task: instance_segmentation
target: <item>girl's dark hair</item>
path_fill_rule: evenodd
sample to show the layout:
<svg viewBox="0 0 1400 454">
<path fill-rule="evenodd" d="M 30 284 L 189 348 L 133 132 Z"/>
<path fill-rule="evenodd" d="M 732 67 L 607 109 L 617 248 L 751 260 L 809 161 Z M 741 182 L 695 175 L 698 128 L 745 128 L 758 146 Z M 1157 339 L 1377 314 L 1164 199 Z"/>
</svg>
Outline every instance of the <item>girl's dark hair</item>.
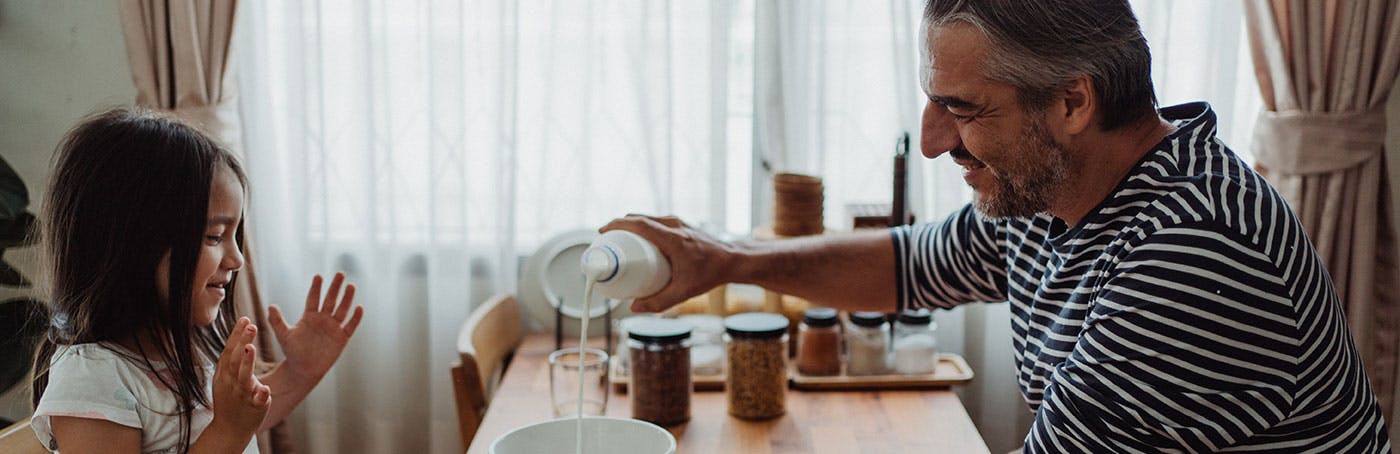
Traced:
<svg viewBox="0 0 1400 454">
<path fill-rule="evenodd" d="M 190 419 L 196 404 L 209 408 L 213 397 L 206 395 L 203 365 L 218 358 L 232 325 L 234 281 L 230 283 L 218 316 L 209 327 L 194 327 L 191 317 L 193 279 L 207 222 L 211 182 L 220 165 L 232 171 L 246 191 L 246 177 L 234 155 L 191 125 L 151 111 L 119 108 L 90 116 L 69 132 L 57 147 L 41 219 L 52 306 L 50 324 L 36 356 L 33 401 L 36 406 L 47 386 L 50 362 L 59 345 L 98 343 L 123 353 L 134 347 L 130 359 L 154 372 L 154 360 L 162 363 L 168 374 L 151 374 L 178 397 L 182 447 L 190 447 Z M 157 285 L 157 266 L 169 254 L 168 298 L 161 299 Z M 234 233 L 242 245 L 243 224 Z"/>
</svg>

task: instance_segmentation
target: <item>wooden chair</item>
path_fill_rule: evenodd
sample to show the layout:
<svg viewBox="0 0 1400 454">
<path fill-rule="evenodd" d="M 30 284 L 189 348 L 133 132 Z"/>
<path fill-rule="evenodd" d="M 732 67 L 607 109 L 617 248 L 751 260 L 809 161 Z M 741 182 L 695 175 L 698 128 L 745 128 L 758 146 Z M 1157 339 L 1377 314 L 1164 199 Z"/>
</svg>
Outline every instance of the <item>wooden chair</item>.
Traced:
<svg viewBox="0 0 1400 454">
<path fill-rule="evenodd" d="M 11 454 L 45 454 L 49 452 L 39 441 L 30 425 L 30 418 L 21 421 L 0 430 L 0 453 Z"/>
<path fill-rule="evenodd" d="M 470 446 L 485 412 L 496 383 L 506 368 L 514 351 L 522 339 L 521 317 L 517 302 L 512 295 L 496 295 L 473 310 L 460 329 L 457 344 L 460 360 L 454 361 L 451 370 L 459 422 L 459 431 L 464 449 Z"/>
</svg>

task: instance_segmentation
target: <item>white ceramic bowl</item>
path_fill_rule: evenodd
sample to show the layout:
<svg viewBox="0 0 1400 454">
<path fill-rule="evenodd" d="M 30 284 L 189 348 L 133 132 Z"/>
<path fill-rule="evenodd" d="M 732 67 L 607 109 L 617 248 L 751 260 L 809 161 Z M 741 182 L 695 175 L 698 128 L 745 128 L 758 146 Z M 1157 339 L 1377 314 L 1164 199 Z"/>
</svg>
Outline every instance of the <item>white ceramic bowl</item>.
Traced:
<svg viewBox="0 0 1400 454">
<path fill-rule="evenodd" d="M 675 454 L 676 439 L 670 432 L 652 423 L 633 419 L 591 416 L 583 418 L 583 454 Z M 493 442 L 489 451 L 492 454 L 567 454 L 575 452 L 577 418 L 567 417 L 521 427 L 504 434 Z"/>
</svg>

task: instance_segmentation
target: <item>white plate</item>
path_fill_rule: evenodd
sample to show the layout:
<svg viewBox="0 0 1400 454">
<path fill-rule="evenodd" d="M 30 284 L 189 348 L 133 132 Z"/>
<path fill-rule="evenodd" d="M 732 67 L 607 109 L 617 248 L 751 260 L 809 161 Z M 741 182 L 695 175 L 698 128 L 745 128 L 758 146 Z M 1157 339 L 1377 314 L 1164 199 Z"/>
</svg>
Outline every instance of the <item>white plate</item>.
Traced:
<svg viewBox="0 0 1400 454">
<path fill-rule="evenodd" d="M 585 284 L 585 279 L 580 266 L 582 253 L 599 234 L 590 228 L 561 233 L 547 241 L 526 261 L 521 277 L 517 294 L 525 315 L 536 327 L 549 331 L 555 328 L 555 309 L 562 302 L 564 333 L 568 336 L 578 336 L 579 317 L 583 312 L 582 303 Z M 611 309 L 615 320 L 631 314 L 625 307 L 619 307 L 622 301 L 608 299 L 595 292 L 589 310 L 590 323 L 589 330 L 590 336 L 601 336 L 604 331 L 602 316 Z"/>
</svg>

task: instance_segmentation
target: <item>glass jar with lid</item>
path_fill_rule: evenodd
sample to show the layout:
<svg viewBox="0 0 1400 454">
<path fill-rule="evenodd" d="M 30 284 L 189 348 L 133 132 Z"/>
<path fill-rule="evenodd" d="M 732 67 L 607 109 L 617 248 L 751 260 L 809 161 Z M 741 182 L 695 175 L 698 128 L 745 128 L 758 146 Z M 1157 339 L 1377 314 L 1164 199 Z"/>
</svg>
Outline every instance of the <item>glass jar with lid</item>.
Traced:
<svg viewBox="0 0 1400 454">
<path fill-rule="evenodd" d="M 724 332 L 723 318 L 717 315 L 705 314 L 690 314 L 677 316 L 677 319 L 686 322 L 692 327 L 691 372 L 696 376 L 713 376 L 722 373 L 725 353 L 722 336 Z"/>
<path fill-rule="evenodd" d="M 848 375 L 879 375 L 889 373 L 889 351 L 890 329 L 885 319 L 885 314 L 877 312 L 853 312 L 849 317 L 850 322 L 846 334 L 846 371 Z"/>
<path fill-rule="evenodd" d="M 894 324 L 892 347 L 894 368 L 897 373 L 908 375 L 931 374 L 935 371 L 938 355 L 937 344 L 935 336 L 936 325 L 932 320 L 932 314 L 926 309 L 905 310 L 898 315 Z"/>
<path fill-rule="evenodd" d="M 657 318 L 656 314 L 638 314 L 622 318 L 613 320 L 614 330 L 620 340 L 617 344 L 613 353 L 610 358 L 615 364 L 616 370 L 619 375 L 625 375 L 630 377 L 630 355 L 627 342 L 628 336 L 628 331 L 631 325 L 640 322 L 644 320 Z"/>
<path fill-rule="evenodd" d="M 782 415 L 785 411 L 787 383 L 787 331 L 789 320 L 780 314 L 753 312 L 729 316 L 724 321 L 727 364 L 726 390 L 729 413 L 742 419 L 766 419 Z"/>
<path fill-rule="evenodd" d="M 630 391 L 632 402 L 632 418 L 664 425 L 670 425 L 688 421 L 691 415 L 690 404 L 692 387 L 690 350 L 691 346 L 691 325 L 681 320 L 658 318 L 645 318 L 629 324 L 627 341 L 630 357 Z"/>
<path fill-rule="evenodd" d="M 797 368 L 800 373 L 808 375 L 836 375 L 840 373 L 841 367 L 840 342 L 841 337 L 837 321 L 837 310 L 829 308 L 814 308 L 805 310 L 798 331 Z"/>
</svg>

